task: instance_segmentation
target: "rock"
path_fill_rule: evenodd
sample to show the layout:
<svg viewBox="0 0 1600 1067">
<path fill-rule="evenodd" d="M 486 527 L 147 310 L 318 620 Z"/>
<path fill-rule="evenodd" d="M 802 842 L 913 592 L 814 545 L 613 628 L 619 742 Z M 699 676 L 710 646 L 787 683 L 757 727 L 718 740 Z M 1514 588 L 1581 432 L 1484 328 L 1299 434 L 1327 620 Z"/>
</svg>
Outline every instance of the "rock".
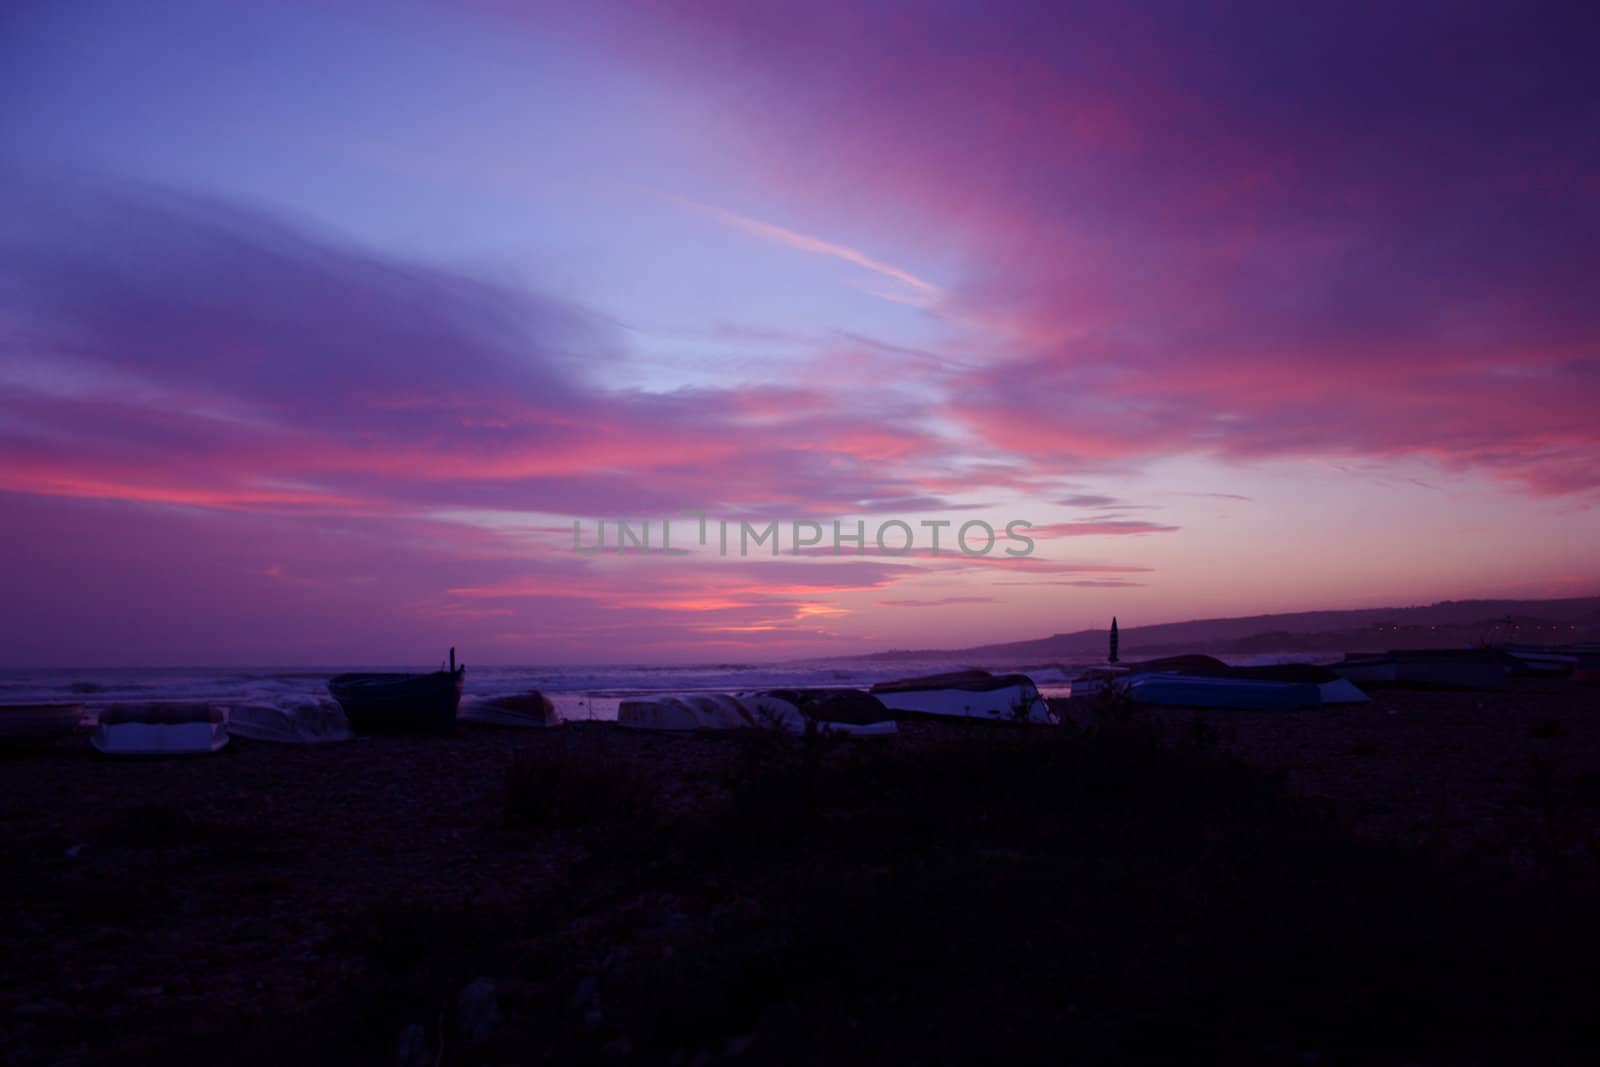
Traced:
<svg viewBox="0 0 1600 1067">
<path fill-rule="evenodd" d="M 460 1042 L 468 1049 L 481 1047 L 490 1041 L 500 1024 L 497 993 L 495 983 L 489 978 L 479 977 L 462 989 L 457 999 L 455 1029 Z"/>
<path fill-rule="evenodd" d="M 430 1067 L 434 1058 L 430 1053 L 424 1027 L 416 1022 L 403 1027 L 396 1043 L 395 1064 L 399 1067 Z"/>
</svg>

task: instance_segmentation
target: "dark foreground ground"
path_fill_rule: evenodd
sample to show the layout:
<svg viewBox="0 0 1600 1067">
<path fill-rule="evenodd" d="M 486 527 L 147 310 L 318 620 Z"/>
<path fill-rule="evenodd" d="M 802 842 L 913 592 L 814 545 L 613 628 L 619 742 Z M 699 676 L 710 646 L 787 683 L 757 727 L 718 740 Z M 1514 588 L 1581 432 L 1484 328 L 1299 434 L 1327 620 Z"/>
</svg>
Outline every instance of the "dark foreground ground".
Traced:
<svg viewBox="0 0 1600 1067">
<path fill-rule="evenodd" d="M 235 742 L 217 758 L 110 762 L 80 743 L 0 763 L 0 1059 L 7 1063 L 390 1063 L 1004 1061 L 1456 1064 L 1589 1062 L 1600 979 L 1600 694 L 1549 684 L 1498 695 L 1391 693 L 1362 708 L 1293 714 L 1133 714 L 1121 706 L 1071 707 L 1065 729 L 913 727 L 891 744 L 827 744 L 765 736 L 711 740 L 641 735 L 585 723 L 538 735 L 467 728 L 444 740 L 378 738 L 308 750 Z"/>
</svg>

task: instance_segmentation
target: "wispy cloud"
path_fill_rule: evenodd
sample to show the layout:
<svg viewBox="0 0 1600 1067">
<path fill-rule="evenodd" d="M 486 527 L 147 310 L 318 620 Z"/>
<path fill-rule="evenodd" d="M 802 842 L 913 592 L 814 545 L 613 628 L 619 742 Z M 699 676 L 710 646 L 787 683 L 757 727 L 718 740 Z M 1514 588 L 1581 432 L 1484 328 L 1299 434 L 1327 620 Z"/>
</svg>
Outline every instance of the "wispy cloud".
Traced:
<svg viewBox="0 0 1600 1067">
<path fill-rule="evenodd" d="M 831 257 L 862 268 L 894 281 L 913 292 L 909 293 L 866 287 L 866 291 L 886 299 L 919 304 L 929 304 L 941 296 L 939 287 L 909 271 L 870 256 L 854 248 L 704 204 L 679 198 L 681 202 L 714 219 L 758 238 L 803 252 Z"/>
<path fill-rule="evenodd" d="M 1181 527 L 1136 520 L 1096 520 L 1090 521 L 1035 525 L 1029 532 L 1030 536 L 1046 539 L 1062 537 L 1087 536 L 1125 536 L 1175 532 Z"/>
</svg>

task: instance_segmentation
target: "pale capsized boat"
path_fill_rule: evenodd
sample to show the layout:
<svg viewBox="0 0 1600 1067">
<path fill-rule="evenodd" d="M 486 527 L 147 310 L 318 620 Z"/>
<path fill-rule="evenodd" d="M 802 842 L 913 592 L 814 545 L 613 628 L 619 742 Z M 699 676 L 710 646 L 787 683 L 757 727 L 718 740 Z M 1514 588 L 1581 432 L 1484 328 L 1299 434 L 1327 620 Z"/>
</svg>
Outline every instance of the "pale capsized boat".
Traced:
<svg viewBox="0 0 1600 1067">
<path fill-rule="evenodd" d="M 668 732 L 701 733 L 758 730 L 776 730 L 802 735 L 813 728 L 823 732 L 856 737 L 883 737 L 895 735 L 898 726 L 892 721 L 861 723 L 826 721 L 808 718 L 795 703 L 770 694 L 748 693 L 744 694 L 688 694 L 622 701 L 618 711 L 618 725 L 624 728 Z"/>
<path fill-rule="evenodd" d="M 562 722 L 550 698 L 537 691 L 529 693 L 479 698 L 466 701 L 460 707 L 458 717 L 460 721 L 492 726 L 527 729 L 544 729 L 560 726 Z"/>
<path fill-rule="evenodd" d="M 1056 720 L 1031 678 L 1021 674 L 994 675 L 982 670 L 971 669 L 949 673 L 878 683 L 869 692 L 898 715 L 994 722 L 1051 724 Z"/>
<path fill-rule="evenodd" d="M 99 712 L 96 731 L 90 739 L 94 747 L 105 755 L 158 757 L 211 754 L 228 744 L 227 707 L 202 703 L 158 703 L 111 704 Z"/>
<path fill-rule="evenodd" d="M 450 649 L 450 669 L 424 674 L 384 673 L 345 673 L 329 679 L 328 688 L 343 710 L 354 730 L 360 733 L 401 733 L 436 732 L 448 729 L 455 722 L 464 684 L 464 666 L 455 666 L 455 651 Z"/>
<path fill-rule="evenodd" d="M 82 703 L 34 703 L 0 705 L 0 747 L 11 749 L 40 747 L 71 734 L 84 719 L 86 710 Z"/>
<path fill-rule="evenodd" d="M 230 735 L 271 743 L 298 745 L 311 745 L 351 739 L 354 735 L 347 717 L 335 701 L 323 697 L 280 704 L 252 704 L 234 705 L 229 708 L 228 727 Z"/>
</svg>

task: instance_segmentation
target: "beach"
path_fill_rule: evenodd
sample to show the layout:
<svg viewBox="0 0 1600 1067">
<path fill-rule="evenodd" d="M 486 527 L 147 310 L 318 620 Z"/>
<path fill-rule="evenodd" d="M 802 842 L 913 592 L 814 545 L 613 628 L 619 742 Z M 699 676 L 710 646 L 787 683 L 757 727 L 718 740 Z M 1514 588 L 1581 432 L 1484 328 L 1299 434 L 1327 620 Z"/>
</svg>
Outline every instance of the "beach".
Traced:
<svg viewBox="0 0 1600 1067">
<path fill-rule="evenodd" d="M 1594 689 L 1525 679 L 1507 693 L 1377 691 L 1371 704 L 1294 713 L 1108 710 L 1085 701 L 1056 701 L 1066 726 L 991 728 L 911 723 L 889 743 L 660 736 L 584 721 L 541 732 L 459 726 L 447 737 L 377 737 L 305 748 L 235 741 L 212 758 L 110 761 L 76 737 L 3 762 L 6 940 L 0 977 L 6 1063 L 146 1062 L 225 1051 L 242 1062 L 772 1062 L 884 1050 L 1001 1054 L 1041 1035 L 1099 1058 L 1208 1045 L 1250 1062 L 1498 1062 L 1535 1054 L 1549 1061 L 1587 1024 L 1561 1007 L 1596 992 L 1580 955 L 1597 943 L 1583 902 L 1600 886 L 1600 723 Z M 1236 997 L 1277 1004 L 1285 974 L 1316 985 L 1282 1020 L 1262 1020 Z M 1237 996 L 1204 990 L 1213 967 L 1231 968 Z M 1384 1003 L 1407 986 L 1407 1010 Z"/>
</svg>

